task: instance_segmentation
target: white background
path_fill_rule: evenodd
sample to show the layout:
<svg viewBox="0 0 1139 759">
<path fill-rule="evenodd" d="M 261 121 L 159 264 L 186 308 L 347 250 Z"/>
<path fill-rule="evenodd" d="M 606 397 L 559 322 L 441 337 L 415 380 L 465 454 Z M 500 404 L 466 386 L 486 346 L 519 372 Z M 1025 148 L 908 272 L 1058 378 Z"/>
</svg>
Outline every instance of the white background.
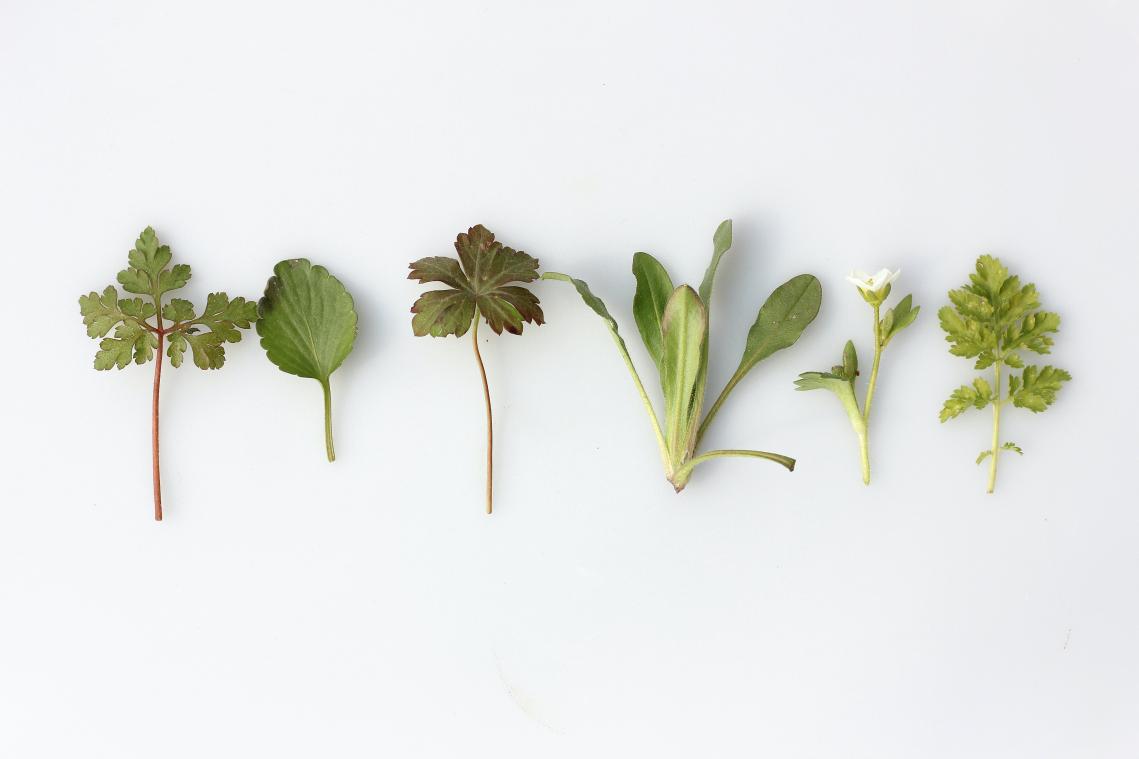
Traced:
<svg viewBox="0 0 1139 759">
<path fill-rule="evenodd" d="M 5 0 L 0 15 L 0 231 L 6 332 L 0 526 L 0 757 L 758 756 L 843 758 L 1139 756 L 1139 518 L 1134 507 L 1136 203 L 1139 199 L 1139 10 L 1128 2 L 495 3 L 75 4 Z M 797 472 L 745 459 L 707 464 L 680 497 L 664 481 L 648 424 L 603 324 L 561 283 L 537 284 L 548 325 L 484 341 L 499 423 L 497 514 L 482 515 L 482 397 L 468 341 L 411 337 L 408 308 L 423 288 L 405 279 L 409 260 L 450 252 L 454 234 L 479 221 L 550 268 L 585 278 L 615 313 L 651 388 L 656 385 L 630 315 L 632 252 L 653 251 L 678 281 L 699 282 L 717 222 L 732 216 L 736 235 L 712 306 L 711 390 L 731 374 L 757 307 L 776 284 L 807 270 L 824 282 L 823 312 L 798 345 L 759 366 L 724 407 L 708 444 L 771 449 L 799 457 Z M 318 385 L 279 373 L 252 339 L 231 347 L 223 371 L 168 370 L 163 389 L 166 522 L 150 519 L 148 367 L 96 374 L 75 299 L 112 281 L 140 229 L 150 223 L 193 270 L 192 299 L 218 288 L 256 298 L 277 259 L 305 255 L 328 266 L 354 292 L 362 324 L 355 351 L 334 378 L 338 462 L 323 461 Z M 947 352 L 934 313 L 983 251 L 998 253 L 1065 319 L 1052 360 L 1076 377 L 1045 416 L 1012 409 L 1005 427 L 1027 456 L 1005 458 L 995 497 L 972 459 L 988 442 L 988 413 L 937 423 L 942 398 L 974 372 Z M 873 423 L 874 485 L 860 485 L 855 437 L 833 396 L 792 392 L 797 372 L 830 367 L 850 336 L 868 359 L 870 314 L 843 274 L 901 265 L 897 295 L 913 292 L 923 314 L 887 351 Z"/>
</svg>

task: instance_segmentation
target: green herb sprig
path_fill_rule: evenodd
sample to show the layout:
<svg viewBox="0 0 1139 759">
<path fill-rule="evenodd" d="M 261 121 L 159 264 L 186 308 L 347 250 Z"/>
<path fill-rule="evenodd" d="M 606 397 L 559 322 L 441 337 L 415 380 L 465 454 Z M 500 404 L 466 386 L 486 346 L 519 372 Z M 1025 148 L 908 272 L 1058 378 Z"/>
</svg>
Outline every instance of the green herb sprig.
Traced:
<svg viewBox="0 0 1139 759">
<path fill-rule="evenodd" d="M 660 421 L 613 318 L 603 302 L 593 294 L 585 282 L 562 273 L 546 272 L 542 278 L 564 281 L 573 285 L 587 306 L 604 320 L 631 376 L 652 425 L 667 479 L 678 493 L 685 488 L 696 466 L 719 457 L 738 456 L 768 459 L 793 471 L 796 460 L 782 454 L 746 449 L 715 450 L 696 455 L 697 446 L 731 391 L 756 364 L 779 350 L 793 345 L 817 315 L 821 302 L 821 286 L 815 277 L 803 273 L 778 287 L 765 302 L 749 332 L 740 364 L 709 410 L 702 416 L 707 378 L 710 304 L 715 276 L 722 257 L 732 246 L 732 224 L 730 219 L 721 223 L 713 236 L 713 255 L 698 291 L 687 285 L 675 286 L 662 264 L 648 253 L 635 253 L 632 268 L 637 284 L 633 304 L 634 317 L 646 348 L 657 368 L 664 397 L 664 423 Z"/>
<path fill-rule="evenodd" d="M 968 284 L 949 292 L 950 305 L 938 310 L 939 320 L 953 355 L 976 359 L 974 369 L 993 369 L 993 384 L 982 377 L 975 378 L 972 384 L 958 387 L 945 402 L 939 416 L 943 423 L 970 408 L 981 409 L 992 406 L 992 446 L 981 451 L 976 460 L 977 465 L 989 459 L 988 493 L 994 493 L 1000 451 L 1012 451 L 1023 456 L 1023 450 L 1014 442 L 1000 442 L 1001 409 L 1009 404 L 1040 414 L 1051 406 L 1063 384 L 1072 378 L 1067 371 L 1051 366 L 1026 365 L 1019 353 L 1023 351 L 1049 355 L 1053 342 L 1051 335 L 1059 331 L 1060 315 L 1040 310 L 1039 296 L 1033 283 L 1022 285 L 1018 276 L 1012 276 L 997 257 L 981 255 Z"/>
<path fill-rule="evenodd" d="M 896 335 L 915 321 L 921 308 L 912 306 L 912 296 L 908 294 L 882 316 L 881 308 L 890 294 L 893 282 L 900 274 L 900 270 L 883 269 L 872 276 L 863 272 L 852 272 L 846 279 L 857 287 L 862 297 L 873 308 L 873 327 L 874 355 L 864 403 L 860 409 L 855 386 L 858 373 L 858 356 L 853 342 L 848 340 L 843 351 L 842 364 L 832 367 L 829 372 L 804 372 L 795 383 L 798 390 L 826 389 L 835 394 L 841 402 L 859 441 L 862 479 L 864 484 L 870 485 L 871 471 L 869 447 L 869 428 L 871 407 L 877 384 L 882 353 Z"/>
<path fill-rule="evenodd" d="M 166 354 L 174 368 L 181 366 L 185 352 L 189 349 L 194 364 L 201 369 L 218 369 L 225 363 L 225 344 L 241 341 L 241 329 L 248 329 L 257 317 L 256 303 L 241 297 L 231 299 L 223 292 L 210 293 L 200 315 L 189 301 L 177 298 L 166 299 L 166 294 L 188 285 L 192 271 L 187 264 L 170 265 L 172 256 L 169 246 L 161 245 L 152 227 L 146 227 L 128 255 L 128 267 L 117 274 L 117 281 L 126 292 L 143 297 L 123 298 L 114 285 L 107 286 L 102 293 L 92 292 L 79 298 L 80 311 L 89 337 L 101 340 L 93 363 L 96 370 L 122 369 L 131 363 L 142 365 L 156 358 L 152 394 L 152 471 L 155 520 L 163 518 L 159 450 L 159 405 L 164 346 L 168 343 Z"/>
</svg>

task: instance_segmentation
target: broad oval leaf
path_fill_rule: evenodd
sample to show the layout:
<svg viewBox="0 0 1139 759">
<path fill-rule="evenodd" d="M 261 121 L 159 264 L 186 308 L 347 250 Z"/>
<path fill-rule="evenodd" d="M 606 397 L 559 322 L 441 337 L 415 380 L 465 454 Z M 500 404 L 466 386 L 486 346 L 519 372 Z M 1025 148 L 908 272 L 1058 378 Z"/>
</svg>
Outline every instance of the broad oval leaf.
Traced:
<svg viewBox="0 0 1139 759">
<path fill-rule="evenodd" d="M 322 266 L 314 265 L 307 259 L 289 259 L 277 264 L 258 305 L 259 318 L 255 326 L 270 360 L 284 372 L 325 382 L 351 352 L 357 332 L 357 316 L 352 297 L 341 283 Z"/>
<path fill-rule="evenodd" d="M 353 299 L 339 280 L 334 277 L 322 266 L 312 264 L 306 259 L 289 259 L 277 264 L 258 305 L 257 331 L 269 360 L 286 373 L 318 380 L 324 392 L 326 449 L 329 461 L 335 460 L 331 428 L 331 394 L 329 378 L 353 349 L 358 320 Z"/>
<path fill-rule="evenodd" d="M 638 252 L 633 257 L 632 270 L 637 284 L 633 302 L 633 311 L 636 323 L 647 351 L 659 370 L 663 351 L 663 340 L 662 321 L 667 303 L 673 293 L 674 287 L 668 272 L 660 262 L 648 253 Z"/>
<path fill-rule="evenodd" d="M 756 320 L 749 331 L 740 364 L 736 372 L 736 377 L 742 377 L 756 364 L 779 350 L 789 347 L 797 341 L 805 329 L 816 317 L 821 306 L 822 290 L 819 280 L 812 275 L 803 274 L 794 277 L 776 289 L 759 310 Z"/>
</svg>

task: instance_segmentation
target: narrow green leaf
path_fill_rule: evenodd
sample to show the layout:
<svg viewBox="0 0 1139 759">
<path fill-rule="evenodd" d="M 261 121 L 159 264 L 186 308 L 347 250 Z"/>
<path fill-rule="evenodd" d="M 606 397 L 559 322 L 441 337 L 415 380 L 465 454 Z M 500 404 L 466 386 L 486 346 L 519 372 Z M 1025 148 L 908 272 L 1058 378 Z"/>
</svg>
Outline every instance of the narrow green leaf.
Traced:
<svg viewBox="0 0 1139 759">
<path fill-rule="evenodd" d="M 701 371 L 702 352 L 706 336 L 707 313 L 697 293 L 689 286 L 683 285 L 676 288 L 666 305 L 662 326 L 664 340 L 661 367 L 661 381 L 665 402 L 665 433 L 670 459 L 676 467 L 681 464 L 690 456 L 695 443 L 696 425 L 690 424 L 693 408 L 700 409 L 703 401 L 702 393 L 695 393 Z"/>
<path fill-rule="evenodd" d="M 856 349 L 852 341 L 848 340 L 844 347 L 843 356 L 843 375 L 847 380 L 852 381 L 858 374 L 858 361 Z"/>
<path fill-rule="evenodd" d="M 822 290 L 820 282 L 813 275 L 803 274 L 792 278 L 774 291 L 760 309 L 756 319 L 748 334 L 742 358 L 735 374 L 741 378 L 758 363 L 779 350 L 789 347 L 797 341 L 805 329 L 816 317 L 821 306 Z"/>
<path fill-rule="evenodd" d="M 613 340 L 617 347 L 638 391 L 644 407 L 650 419 L 663 462 L 667 468 L 669 463 L 665 440 L 657 414 L 645 390 L 641 379 L 630 356 L 625 342 L 619 333 L 617 323 L 610 313 L 602 300 L 592 293 L 587 283 L 582 280 L 573 278 L 565 274 L 556 272 L 546 272 L 540 277 L 544 280 L 551 280 L 567 282 L 573 286 L 585 304 L 604 321 Z"/>
<path fill-rule="evenodd" d="M 710 313 L 712 292 L 715 278 L 720 261 L 723 256 L 730 248 L 732 244 L 733 228 L 731 218 L 720 223 L 713 236 L 713 254 L 702 281 L 698 293 L 701 301 L 704 305 L 706 311 Z"/>
<path fill-rule="evenodd" d="M 659 370 L 663 351 L 662 321 L 666 304 L 675 289 L 666 270 L 660 262 L 648 253 L 638 252 L 633 257 L 632 270 L 636 280 L 636 290 L 633 302 L 633 310 L 635 321 L 647 351 Z"/>
</svg>

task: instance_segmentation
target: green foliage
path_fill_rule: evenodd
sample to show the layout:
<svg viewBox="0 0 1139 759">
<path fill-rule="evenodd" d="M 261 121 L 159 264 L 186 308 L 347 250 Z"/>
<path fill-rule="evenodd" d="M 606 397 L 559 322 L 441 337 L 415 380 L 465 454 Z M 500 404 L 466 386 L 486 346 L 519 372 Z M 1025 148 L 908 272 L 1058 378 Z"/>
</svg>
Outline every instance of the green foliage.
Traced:
<svg viewBox="0 0 1139 759">
<path fill-rule="evenodd" d="M 915 322 L 921 307 L 913 307 L 911 294 L 906 296 L 880 316 L 881 307 L 892 291 L 891 282 L 899 276 L 900 270 L 892 272 L 884 268 L 872 278 L 862 273 L 849 275 L 846 279 L 858 287 L 863 299 L 873 308 L 874 351 L 872 367 L 864 404 L 860 407 L 856 390 L 856 379 L 858 375 L 858 357 L 853 341 L 848 340 L 844 347 L 842 361 L 828 372 L 815 371 L 802 373 L 795 383 L 799 391 L 822 389 L 830 391 L 838 398 L 859 440 L 863 482 L 870 484 L 870 466 L 868 434 L 871 403 L 874 395 L 882 352 L 897 334 Z M 869 289 L 873 285 L 878 289 Z"/>
<path fill-rule="evenodd" d="M 497 335 L 504 330 L 513 334 L 521 334 L 524 322 L 543 324 L 543 314 L 537 297 L 524 287 L 509 284 L 515 282 L 532 282 L 538 278 L 538 260 L 524 253 L 504 246 L 483 225 L 476 225 L 458 236 L 455 243 L 458 259 L 438 256 L 423 258 L 410 264 L 409 278 L 422 283 L 439 282 L 449 287 L 424 293 L 413 305 L 413 331 L 416 336 L 430 335 L 434 337 L 450 335 L 463 336 L 470 327 L 477 311 Z"/>
<path fill-rule="evenodd" d="M 1024 284 L 993 256 L 981 255 L 967 284 L 948 293 L 950 304 L 938 310 L 939 320 L 952 354 L 974 360 L 974 369 L 993 369 L 994 384 L 978 376 L 971 386 L 963 385 L 953 392 L 943 405 L 939 416 L 942 422 L 955 417 L 971 407 L 980 410 L 990 406 L 994 407 L 994 446 L 978 457 L 978 463 L 991 456 L 989 492 L 994 488 L 998 454 L 1000 450 L 1023 451 L 1013 444 L 999 445 L 1000 409 L 1009 403 L 1039 413 L 1052 406 L 1063 383 L 1072 379 L 1067 371 L 1049 365 L 1042 367 L 1026 364 L 1022 352 L 1049 354 L 1053 345 L 1052 335 L 1059 331 L 1059 314 L 1040 310 L 1040 298 L 1033 283 Z M 1010 371 L 1003 382 L 1005 370 L 1019 370 L 1020 374 Z"/>
<path fill-rule="evenodd" d="M 152 228 L 146 227 L 128 254 L 128 267 L 118 273 L 117 280 L 123 290 L 137 297 L 122 297 L 113 284 L 100 293 L 93 291 L 79 298 L 80 312 L 89 337 L 100 340 L 93 364 L 96 370 L 122 369 L 132 362 L 140 365 L 150 362 L 167 342 L 166 354 L 174 368 L 181 367 L 186 350 L 190 350 L 195 365 L 202 369 L 218 369 L 225 363 L 225 344 L 241 341 L 241 330 L 248 329 L 257 318 L 256 304 L 240 297 L 231 299 L 223 292 L 209 294 L 202 314 L 198 316 L 192 303 L 180 298 L 165 298 L 168 293 L 186 286 L 191 279 L 191 268 L 184 264 L 171 265 L 172 256 L 169 246 L 162 245 Z M 155 490 L 155 518 L 162 519 L 158 459 L 158 398 L 162 361 L 160 354 L 156 363 L 153 393 L 153 443 Z"/>
<path fill-rule="evenodd" d="M 89 337 L 101 339 L 94 363 L 96 369 L 125 368 L 129 363 L 143 364 L 153 360 L 160 335 L 169 342 L 168 355 L 174 368 L 181 365 L 183 352 L 190 346 L 196 366 L 203 369 L 219 369 L 225 361 L 224 343 L 237 343 L 241 338 L 241 329 L 248 329 L 256 318 L 256 305 L 240 297 L 231 300 L 224 292 L 208 294 L 206 308 L 201 317 L 195 315 L 194 306 L 188 301 L 175 297 L 164 303 L 164 294 L 185 286 L 191 278 L 191 268 L 184 264 L 170 265 L 172 256 L 169 246 L 161 245 L 152 227 L 146 227 L 127 256 L 129 265 L 116 276 L 125 291 L 145 297 L 122 298 L 112 284 L 100 293 L 92 292 L 79 297 L 80 311 Z M 160 312 L 162 318 L 151 321 Z"/>
<path fill-rule="evenodd" d="M 321 266 L 312 264 L 308 259 L 290 259 L 278 263 L 258 304 L 257 331 L 269 360 L 284 372 L 297 376 L 317 380 L 323 389 L 325 404 L 326 453 L 330 462 L 335 459 L 332 435 L 330 377 L 354 348 L 358 320 L 353 299 L 342 283 Z M 208 302 L 205 319 L 223 318 L 229 314 L 227 303 Z"/>
<path fill-rule="evenodd" d="M 445 289 L 429 291 L 420 296 L 412 306 L 412 328 L 416 336 L 461 336 L 471 330 L 473 346 L 483 385 L 487 424 L 487 448 L 486 513 L 492 513 L 493 428 L 489 386 L 477 339 L 479 318 L 483 318 L 495 333 L 521 334 L 525 323 L 544 324 L 544 316 L 537 297 L 526 288 L 512 283 L 530 283 L 538 278 L 539 261 L 521 251 L 502 245 L 487 228 L 477 225 L 458 235 L 454 245 L 458 259 L 439 256 L 423 258 L 410 264 L 409 278 L 423 284 L 437 282 L 446 285 Z"/>
<path fill-rule="evenodd" d="M 542 278 L 570 282 L 587 305 L 604 320 L 631 375 L 654 429 L 667 477 L 678 492 L 685 487 L 696 465 L 720 456 L 748 456 L 771 460 L 793 470 L 794 460 L 778 454 L 749 450 L 719 450 L 696 456 L 695 450 L 706 428 L 736 384 L 762 359 L 794 343 L 817 314 L 821 300 L 821 288 L 816 278 L 803 274 L 782 285 L 767 299 L 750 331 L 740 366 L 701 422 L 708 368 L 709 310 L 715 276 L 723 257 L 732 245 L 732 225 L 730 219 L 720 224 L 713 237 L 712 258 L 698 292 L 687 285 L 675 286 L 662 264 L 646 252 L 634 254 L 632 269 L 636 282 L 633 310 L 635 321 L 649 355 L 658 369 L 665 408 L 663 429 L 612 315 L 583 281 L 561 273 L 547 272 Z"/>
</svg>

